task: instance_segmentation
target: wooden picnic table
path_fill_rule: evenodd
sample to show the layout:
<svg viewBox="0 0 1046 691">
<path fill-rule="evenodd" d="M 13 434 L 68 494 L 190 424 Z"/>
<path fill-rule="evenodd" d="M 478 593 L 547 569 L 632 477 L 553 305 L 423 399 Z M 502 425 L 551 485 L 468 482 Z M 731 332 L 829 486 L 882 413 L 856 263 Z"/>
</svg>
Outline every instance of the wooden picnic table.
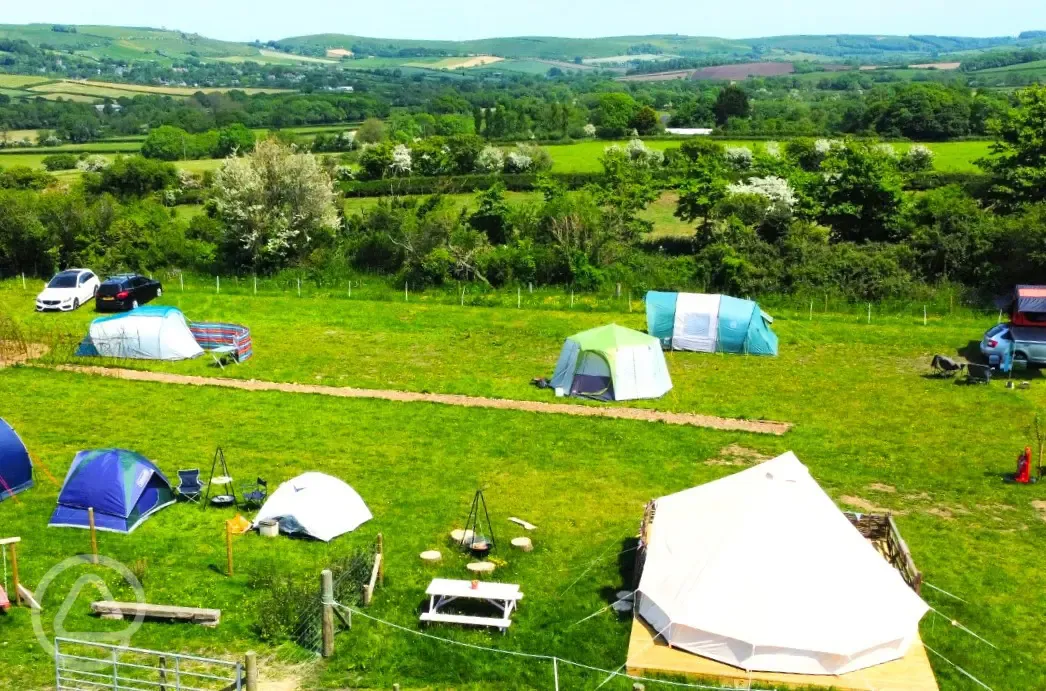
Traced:
<svg viewBox="0 0 1046 691">
<path fill-rule="evenodd" d="M 456 623 L 465 625 L 498 627 L 504 633 L 511 624 L 511 614 L 523 597 L 518 585 L 514 584 L 486 582 L 477 582 L 475 589 L 471 581 L 437 578 L 432 580 L 426 591 L 430 598 L 429 610 L 421 614 L 420 621 L 429 622 Z M 444 606 L 458 599 L 478 600 L 489 603 L 500 611 L 501 617 L 471 616 L 445 613 L 441 611 Z"/>
</svg>

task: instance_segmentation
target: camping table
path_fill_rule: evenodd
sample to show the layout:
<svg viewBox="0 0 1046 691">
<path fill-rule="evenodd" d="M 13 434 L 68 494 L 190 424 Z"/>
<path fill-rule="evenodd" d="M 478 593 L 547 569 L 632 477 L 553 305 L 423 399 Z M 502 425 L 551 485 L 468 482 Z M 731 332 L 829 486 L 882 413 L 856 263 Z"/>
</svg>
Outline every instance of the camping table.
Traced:
<svg viewBox="0 0 1046 691">
<path fill-rule="evenodd" d="M 436 622 L 455 623 L 478 626 L 494 626 L 505 632 L 511 623 L 510 615 L 524 595 L 516 584 L 478 582 L 475 589 L 470 581 L 437 578 L 432 581 L 425 592 L 430 598 L 429 611 L 422 613 L 420 619 L 424 622 Z M 484 601 L 494 606 L 501 611 L 501 618 L 448 614 L 440 611 L 442 607 L 458 599 L 467 599 Z"/>
<path fill-rule="evenodd" d="M 238 363 L 237 355 L 238 353 L 237 347 L 233 345 L 225 345 L 212 348 L 207 351 L 212 357 L 218 366 L 224 370 L 226 360 L 232 363 Z"/>
</svg>

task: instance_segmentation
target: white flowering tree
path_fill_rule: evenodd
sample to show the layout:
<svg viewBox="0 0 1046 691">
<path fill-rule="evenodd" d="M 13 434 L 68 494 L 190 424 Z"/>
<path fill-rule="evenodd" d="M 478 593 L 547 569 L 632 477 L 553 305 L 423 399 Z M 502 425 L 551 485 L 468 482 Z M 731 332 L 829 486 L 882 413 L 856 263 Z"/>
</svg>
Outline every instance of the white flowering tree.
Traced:
<svg viewBox="0 0 1046 691">
<path fill-rule="evenodd" d="M 898 158 L 898 153 L 892 144 L 884 142 L 882 142 L 875 145 L 874 150 L 879 153 L 889 158 L 894 159 Z"/>
<path fill-rule="evenodd" d="M 725 157 L 729 165 L 736 170 L 741 171 L 747 170 L 751 168 L 754 157 L 752 150 L 746 147 L 727 147 L 725 150 Z"/>
<path fill-rule="evenodd" d="M 391 161 L 388 166 L 390 174 L 394 176 L 408 176 L 411 174 L 413 165 L 412 156 L 410 148 L 403 144 L 399 144 L 393 147 Z"/>
<path fill-rule="evenodd" d="M 596 137 L 597 129 L 595 125 L 591 123 L 587 123 L 583 128 L 583 132 L 586 137 L 591 138 Z"/>
<path fill-rule="evenodd" d="M 77 162 L 76 169 L 83 172 L 100 172 L 108 168 L 111 164 L 111 160 L 99 155 L 90 155 Z"/>
<path fill-rule="evenodd" d="M 315 240 L 320 234 L 333 232 L 339 224 L 332 181 L 317 158 L 311 154 L 299 152 L 274 140 L 266 140 L 258 143 L 254 151 L 247 156 L 227 158 L 215 175 L 213 198 L 217 218 L 223 223 L 225 244 L 239 255 L 240 263 L 258 270 L 279 268 L 302 258 L 312 249 Z"/>
<path fill-rule="evenodd" d="M 662 151 L 650 149 L 642 140 L 635 138 L 628 142 L 624 149 L 625 153 L 633 164 L 638 166 L 654 168 L 660 166 L 664 160 L 664 155 Z"/>
<path fill-rule="evenodd" d="M 785 207 L 792 209 L 797 201 L 794 189 L 790 185 L 787 180 L 774 176 L 754 177 L 745 182 L 729 185 L 726 192 L 731 195 L 756 195 L 766 198 L 771 206 Z"/>
<path fill-rule="evenodd" d="M 505 167 L 505 157 L 504 153 L 500 148 L 490 145 L 486 145 L 481 151 L 476 160 L 476 167 L 479 172 L 490 174 L 496 174 L 502 172 Z"/>
<path fill-rule="evenodd" d="M 531 157 L 519 151 L 512 151 L 506 156 L 505 163 L 505 171 L 511 173 L 526 173 L 531 169 L 533 162 Z"/>
<path fill-rule="evenodd" d="M 780 159 L 782 156 L 782 149 L 780 144 L 776 141 L 767 141 L 763 147 L 764 154 L 770 158 L 775 159 Z"/>
<path fill-rule="evenodd" d="M 899 162 L 899 167 L 906 172 L 921 172 L 933 169 L 935 153 L 926 146 L 921 144 L 914 144 L 904 153 Z"/>
</svg>

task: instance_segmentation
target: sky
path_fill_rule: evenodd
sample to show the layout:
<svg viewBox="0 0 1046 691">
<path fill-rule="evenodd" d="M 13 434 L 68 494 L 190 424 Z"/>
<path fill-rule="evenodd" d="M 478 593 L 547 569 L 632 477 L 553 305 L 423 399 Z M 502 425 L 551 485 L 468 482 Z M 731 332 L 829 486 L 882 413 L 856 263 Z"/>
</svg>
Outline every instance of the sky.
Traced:
<svg viewBox="0 0 1046 691">
<path fill-rule="evenodd" d="M 172 2 L 113 0 L 50 0 L 36 3 L 1 0 L 0 23 L 32 22 L 161 27 L 199 33 L 212 38 L 237 41 L 268 40 L 317 33 L 338 33 L 387 38 L 461 39 L 527 35 L 590 37 L 622 35 L 677 34 L 739 38 L 792 34 L 928 34 L 966 36 L 1014 35 L 1024 30 L 1046 29 L 1046 0 L 995 0 L 987 4 L 979 0 L 874 0 L 870 2 L 848 2 L 844 0 L 749 0 L 745 2 L 712 2 L 708 0 L 660 0 L 649 4 L 626 0 L 486 0 L 482 2 L 449 2 L 445 0 L 293 0 L 179 0 Z"/>
</svg>

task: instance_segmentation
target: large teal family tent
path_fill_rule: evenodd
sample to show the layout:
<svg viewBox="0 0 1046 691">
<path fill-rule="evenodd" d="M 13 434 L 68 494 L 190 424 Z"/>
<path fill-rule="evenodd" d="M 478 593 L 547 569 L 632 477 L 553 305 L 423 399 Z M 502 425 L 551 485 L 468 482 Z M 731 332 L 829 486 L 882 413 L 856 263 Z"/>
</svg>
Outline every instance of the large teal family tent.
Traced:
<svg viewBox="0 0 1046 691">
<path fill-rule="evenodd" d="M 49 526 L 89 528 L 88 508 L 93 508 L 96 527 L 100 530 L 123 533 L 130 533 L 155 512 L 175 502 L 174 494 L 166 477 L 151 461 L 137 453 L 121 449 L 100 449 L 79 452 L 74 459 L 58 497 L 58 504 L 49 522 Z"/>
<path fill-rule="evenodd" d="M 660 397 L 673 387 L 659 342 L 653 337 L 612 323 L 577 334 L 567 339 L 560 354 L 550 385 L 569 395 L 608 401 L 617 401 Z"/>
<path fill-rule="evenodd" d="M 648 332 L 659 340 L 663 348 L 681 351 L 738 353 L 762 355 L 778 355 L 778 338 L 771 328 L 773 320 L 755 302 L 723 295 L 659 292 L 650 291 L 646 296 Z"/>
<path fill-rule="evenodd" d="M 33 474 L 32 463 L 28 452 L 22 441 L 12 427 L 0 417 L 0 502 L 33 486 Z"/>
</svg>

